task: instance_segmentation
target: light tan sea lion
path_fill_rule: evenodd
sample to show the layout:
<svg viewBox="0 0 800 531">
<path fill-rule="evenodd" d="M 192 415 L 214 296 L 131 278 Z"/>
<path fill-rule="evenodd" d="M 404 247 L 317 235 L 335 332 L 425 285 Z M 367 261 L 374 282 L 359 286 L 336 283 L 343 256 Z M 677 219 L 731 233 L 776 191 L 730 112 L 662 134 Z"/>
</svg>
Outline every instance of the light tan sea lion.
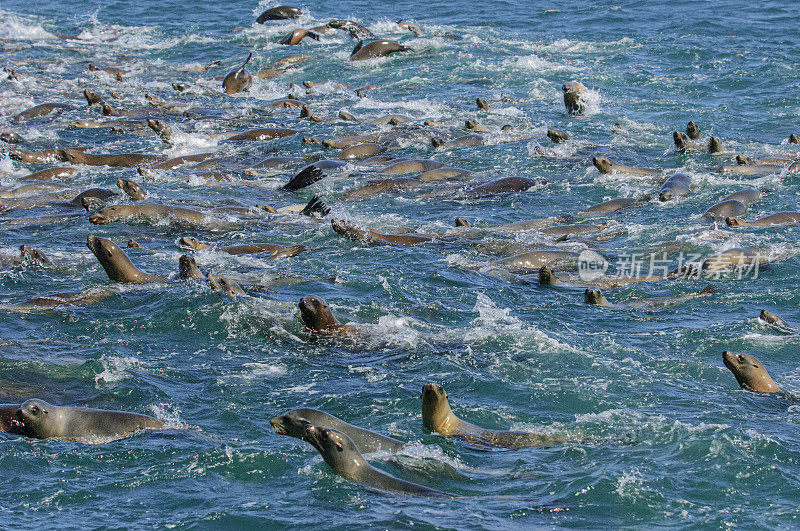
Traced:
<svg viewBox="0 0 800 531">
<path fill-rule="evenodd" d="M 469 146 L 483 145 L 484 139 L 482 135 L 474 134 L 469 134 L 447 141 L 440 137 L 435 137 L 431 140 L 432 146 L 438 150 L 445 150 L 456 149 Z"/>
<path fill-rule="evenodd" d="M 759 318 L 770 326 L 782 332 L 789 333 L 797 333 L 797 329 L 787 323 L 780 317 L 766 310 L 761 310 Z"/>
<path fill-rule="evenodd" d="M 690 176 L 682 173 L 676 173 L 665 181 L 659 192 L 659 201 L 664 202 L 669 201 L 678 196 L 687 195 L 691 190 L 692 180 Z"/>
<path fill-rule="evenodd" d="M 726 217 L 725 221 L 728 226 L 732 228 L 737 227 L 756 228 L 760 228 L 783 225 L 794 225 L 800 222 L 800 212 L 779 212 L 759 219 L 751 222 L 748 222 L 737 217 Z"/>
<path fill-rule="evenodd" d="M 96 257 L 108 275 L 110 280 L 118 282 L 141 284 L 156 282 L 162 282 L 166 280 L 164 276 L 146 274 L 135 267 L 125 253 L 115 244 L 109 240 L 104 238 L 89 235 L 87 238 L 87 246 Z"/>
<path fill-rule="evenodd" d="M 640 204 L 644 203 L 650 200 L 650 196 L 645 196 L 638 198 L 617 198 L 594 205 L 578 212 L 579 215 L 586 215 L 604 213 L 611 213 Z"/>
<path fill-rule="evenodd" d="M 196 223 L 204 221 L 208 216 L 197 211 L 181 207 L 152 204 L 150 205 L 116 205 L 107 207 L 89 217 L 89 221 L 94 224 L 103 224 L 111 222 L 118 221 L 128 218 L 144 218 L 151 221 L 155 221 L 166 218 L 172 218 L 176 220 Z"/>
<path fill-rule="evenodd" d="M 120 178 L 118 178 L 116 183 L 117 187 L 127 194 L 132 200 L 137 201 L 145 199 L 147 195 L 146 191 L 138 184 L 132 181 Z"/>
<path fill-rule="evenodd" d="M 223 92 L 226 94 L 231 95 L 248 90 L 252 84 L 252 76 L 245 69 L 245 67 L 252 57 L 252 53 L 250 53 L 244 63 L 238 68 L 228 73 L 223 80 L 222 84 Z"/>
<path fill-rule="evenodd" d="M 578 82 L 567 82 L 562 85 L 562 89 L 564 102 L 568 114 L 582 114 L 585 110 L 586 106 L 583 97 L 587 90 L 585 86 Z"/>
<path fill-rule="evenodd" d="M 385 473 L 373 467 L 366 462 L 353 441 L 345 434 L 335 429 L 319 427 L 310 424 L 305 427 L 305 432 L 302 439 L 308 442 L 318 450 L 325 461 L 333 471 L 349 480 L 363 484 L 368 487 L 407 495 L 433 497 L 454 497 L 447 493 L 400 479 Z"/>
<path fill-rule="evenodd" d="M 722 353 L 724 365 L 732 372 L 740 386 L 747 390 L 760 393 L 777 393 L 781 392 L 780 388 L 775 383 L 761 363 L 753 356 L 746 354 L 725 351 Z"/>
<path fill-rule="evenodd" d="M 188 255 L 182 255 L 179 260 L 179 277 L 181 280 L 198 279 L 206 279 L 205 275 L 200 270 L 196 262 L 195 258 Z"/>
<path fill-rule="evenodd" d="M 246 296 L 246 294 L 239 285 L 238 283 L 226 277 L 215 275 L 210 273 L 206 275 L 206 281 L 209 287 L 214 291 L 219 291 L 225 293 L 234 298 L 237 296 Z"/>
<path fill-rule="evenodd" d="M 322 411 L 306 408 L 300 408 L 288 412 L 270 420 L 270 424 L 277 434 L 285 435 L 302 439 L 305 434 L 306 426 L 311 425 L 323 428 L 332 428 L 346 434 L 354 443 L 361 453 L 371 453 L 381 451 L 396 452 L 402 450 L 406 445 L 401 441 L 350 424 Z"/>
<path fill-rule="evenodd" d="M 542 435 L 530 432 L 505 431 L 485 429 L 465 421 L 455 416 L 450 407 L 447 394 L 441 386 L 430 383 L 424 385 L 422 389 L 422 407 L 423 427 L 427 430 L 446 436 L 455 436 L 463 438 L 469 443 L 484 446 L 491 446 L 515 449 L 533 447 L 547 447 L 567 442 L 568 438 Z"/>
<path fill-rule="evenodd" d="M 402 160 L 391 164 L 383 168 L 379 173 L 390 174 L 416 173 L 425 172 L 443 167 L 444 165 L 440 162 L 428 159 L 411 159 L 409 160 Z"/>
<path fill-rule="evenodd" d="M 38 399 L 30 399 L 20 405 L 15 417 L 21 426 L 20 430 L 25 436 L 43 439 L 54 438 L 97 444 L 101 444 L 130 435 L 145 429 L 163 429 L 165 426 L 163 421 L 149 416 L 127 412 L 102 410 L 78 407 L 55 406 Z"/>
<path fill-rule="evenodd" d="M 72 109 L 72 106 L 66 104 L 54 103 L 48 103 L 46 104 L 42 104 L 25 110 L 16 115 L 11 118 L 12 122 L 18 123 L 24 120 L 29 120 L 41 117 L 46 116 L 55 111 L 62 111 Z"/>
<path fill-rule="evenodd" d="M 127 167 L 150 163 L 156 161 L 163 160 L 163 158 L 155 155 L 130 153 L 124 154 L 89 154 L 73 149 L 64 149 L 59 151 L 59 160 L 75 164 L 81 164 L 97 166 Z"/>
<path fill-rule="evenodd" d="M 274 260 L 278 258 L 295 256 L 307 249 L 301 245 L 287 246 L 263 243 L 238 245 L 221 247 L 212 247 L 199 241 L 193 237 L 182 237 L 179 241 L 180 245 L 196 250 L 208 249 L 233 255 L 238 255 L 264 253 L 269 253 L 272 255 L 266 260 Z"/>
<path fill-rule="evenodd" d="M 71 176 L 78 172 L 80 169 L 65 167 L 56 167 L 38 171 L 20 178 L 21 181 L 38 180 L 49 180 L 62 178 Z"/>
<path fill-rule="evenodd" d="M 382 146 L 375 143 L 364 143 L 355 145 L 341 151 L 336 156 L 337 159 L 366 158 L 385 152 L 387 150 Z"/>
<path fill-rule="evenodd" d="M 600 173 L 607 174 L 614 172 L 626 174 L 633 174 L 656 175 L 661 173 L 661 170 L 645 168 L 633 167 L 617 164 L 605 157 L 593 157 L 592 160 L 593 165 L 597 168 Z"/>
<path fill-rule="evenodd" d="M 645 299 L 636 299 L 617 304 L 610 303 L 605 296 L 599 289 L 591 288 L 587 288 L 584 293 L 584 299 L 586 303 L 610 308 L 642 310 L 651 310 L 679 304 L 695 298 L 705 297 L 715 295 L 716 291 L 713 287 L 709 285 L 695 292 L 683 295 L 675 295 L 659 297 L 652 297 Z"/>
</svg>

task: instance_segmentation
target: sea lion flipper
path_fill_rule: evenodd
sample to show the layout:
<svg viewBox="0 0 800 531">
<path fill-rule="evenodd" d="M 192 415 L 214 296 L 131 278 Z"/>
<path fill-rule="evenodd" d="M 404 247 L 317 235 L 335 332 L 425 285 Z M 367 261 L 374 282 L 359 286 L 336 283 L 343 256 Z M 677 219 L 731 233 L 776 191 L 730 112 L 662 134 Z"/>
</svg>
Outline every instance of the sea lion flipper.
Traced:
<svg viewBox="0 0 800 531">
<path fill-rule="evenodd" d="M 351 53 L 351 57 L 357 53 L 363 46 L 364 45 L 364 41 L 363 40 L 359 40 L 359 41 L 356 45 Z"/>
<path fill-rule="evenodd" d="M 314 196 L 304 208 L 300 212 L 300 214 L 308 216 L 313 216 L 315 212 L 320 214 L 320 217 L 324 217 L 330 213 L 330 209 L 318 196 Z"/>
<path fill-rule="evenodd" d="M 283 188 L 288 191 L 295 191 L 306 187 L 322 179 L 324 176 L 324 171 L 312 164 L 302 170 L 286 184 L 285 184 Z"/>
<path fill-rule="evenodd" d="M 237 72 L 243 70 L 247 64 L 248 64 L 252 57 L 252 52 L 250 52 L 247 58 L 239 69 L 237 69 Z"/>
</svg>

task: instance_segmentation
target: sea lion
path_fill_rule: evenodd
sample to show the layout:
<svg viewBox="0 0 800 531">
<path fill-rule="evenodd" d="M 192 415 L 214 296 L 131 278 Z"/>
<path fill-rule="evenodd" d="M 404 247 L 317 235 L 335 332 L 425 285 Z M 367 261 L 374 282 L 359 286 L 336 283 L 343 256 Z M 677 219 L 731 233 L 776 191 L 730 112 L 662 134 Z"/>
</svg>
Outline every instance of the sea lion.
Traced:
<svg viewBox="0 0 800 531">
<path fill-rule="evenodd" d="M 163 121 L 154 119 L 147 119 L 147 123 L 148 127 L 158 134 L 162 141 L 168 144 L 172 144 L 172 137 L 173 133 L 171 128 L 167 125 Z"/>
<path fill-rule="evenodd" d="M 107 189 L 97 188 L 92 188 L 82 192 L 75 197 L 71 202 L 74 205 L 83 207 L 83 199 L 94 198 L 98 199 L 101 201 L 105 201 L 119 194 Z"/>
<path fill-rule="evenodd" d="M 350 56 L 350 61 L 357 61 L 380 57 L 387 56 L 393 53 L 408 51 L 411 49 L 395 42 L 387 40 L 372 41 L 365 46 L 361 40 L 356 46 Z"/>
<path fill-rule="evenodd" d="M 114 67 L 99 67 L 89 63 L 88 68 L 91 71 L 103 71 L 105 72 L 119 81 L 122 81 L 124 75 L 128 74 L 128 72 L 122 69 Z"/>
<path fill-rule="evenodd" d="M 206 244 L 202 243 L 194 237 L 182 237 L 179 241 L 180 245 L 196 250 L 211 249 L 215 251 L 222 252 L 232 255 L 254 254 L 267 252 L 272 255 L 266 260 L 274 260 L 278 258 L 295 256 L 306 249 L 303 245 L 285 246 L 273 244 L 262 243 L 220 247 L 212 247 Z"/>
<path fill-rule="evenodd" d="M 408 159 L 395 162 L 383 168 L 379 173 L 390 174 L 397 174 L 410 173 L 425 172 L 443 167 L 445 165 L 440 162 L 428 159 Z"/>
<path fill-rule="evenodd" d="M 257 23 L 262 24 L 267 21 L 275 20 L 298 19 L 302 14 L 301 8 L 290 6 L 280 6 L 278 7 L 270 8 L 261 13 L 256 20 Z"/>
<path fill-rule="evenodd" d="M 341 151 L 336 155 L 335 159 L 367 158 L 385 152 L 387 149 L 379 144 L 373 143 L 365 143 L 363 144 L 358 144 L 345 149 Z"/>
<path fill-rule="evenodd" d="M 490 109 L 490 107 L 489 103 L 485 100 L 481 98 L 476 98 L 476 103 L 477 107 L 479 110 L 483 110 L 485 111 Z"/>
<path fill-rule="evenodd" d="M 491 131 L 490 130 L 476 121 L 474 120 L 465 120 L 465 128 L 468 129 L 479 132 L 483 132 L 487 133 Z M 425 122 L 425 125 L 430 125 L 435 122 Z"/>
<path fill-rule="evenodd" d="M 621 304 L 612 304 L 599 289 L 593 288 L 587 288 L 584 293 L 584 300 L 587 304 L 591 304 L 609 308 L 643 310 L 651 310 L 679 304 L 695 298 L 711 296 L 717 293 L 714 287 L 709 285 L 695 292 L 683 295 L 652 297 L 645 299 L 636 299 L 627 301 Z"/>
<path fill-rule="evenodd" d="M 424 36 L 424 33 L 420 27 L 414 24 L 400 20 L 397 23 L 400 27 L 409 31 L 416 37 Z"/>
<path fill-rule="evenodd" d="M 780 212 L 759 219 L 751 222 L 748 222 L 737 217 L 726 217 L 725 222 L 730 228 L 738 227 L 761 228 L 782 225 L 792 225 L 800 223 L 800 212 Z"/>
<path fill-rule="evenodd" d="M 375 35 L 369 30 L 363 26 L 352 21 L 346 20 L 332 20 L 325 25 L 328 27 L 346 31 L 352 37 L 356 39 L 374 39 Z"/>
<path fill-rule="evenodd" d="M 108 275 L 110 280 L 118 282 L 141 284 L 156 282 L 163 282 L 166 278 L 159 275 L 149 275 L 136 268 L 124 252 L 115 244 L 109 240 L 104 238 L 88 235 L 87 238 L 87 246 L 96 257 Z"/>
<path fill-rule="evenodd" d="M 117 187 L 127 194 L 132 200 L 137 201 L 145 199 L 147 194 L 145 190 L 138 184 L 132 181 L 120 178 L 118 178 L 116 183 Z"/>
<path fill-rule="evenodd" d="M 686 135 L 692 140 L 698 140 L 700 137 L 700 128 L 692 121 L 688 121 L 686 128 Z"/>
<path fill-rule="evenodd" d="M 749 206 L 759 200 L 763 195 L 762 190 L 751 188 L 738 191 L 728 195 L 721 200 L 721 202 L 731 200 L 735 200 L 739 201 L 745 205 Z"/>
<path fill-rule="evenodd" d="M 232 95 L 249 89 L 252 84 L 252 76 L 245 69 L 245 67 L 252 57 L 252 53 L 250 53 L 244 63 L 238 68 L 228 73 L 223 80 L 222 85 L 223 91 L 225 94 Z"/>
<path fill-rule="evenodd" d="M 574 266 L 578 261 L 578 253 L 570 251 L 552 250 L 545 249 L 526 252 L 490 262 L 490 267 L 499 267 L 507 269 L 519 274 L 532 274 L 538 271 L 543 265 L 547 265 L 551 267 Z"/>
<path fill-rule="evenodd" d="M 552 142 L 557 144 L 568 140 L 569 136 L 565 132 L 561 131 L 548 129 L 546 135 Z"/>
<path fill-rule="evenodd" d="M 116 205 L 107 207 L 89 217 L 89 221 L 93 224 L 103 224 L 128 218 L 143 218 L 153 221 L 166 218 L 172 218 L 176 220 L 192 223 L 196 223 L 201 222 L 206 219 L 206 215 L 194 210 L 180 207 L 152 204 L 147 205 Z"/>
<path fill-rule="evenodd" d="M 335 429 L 319 427 L 310 424 L 305 427 L 305 432 L 301 438 L 316 448 L 333 471 L 349 480 L 361 483 L 369 487 L 382 490 L 417 496 L 440 497 L 453 497 L 452 495 L 427 487 L 396 478 L 373 467 L 366 462 L 353 441 L 345 434 Z"/>
<path fill-rule="evenodd" d="M 727 199 L 710 207 L 703 215 L 704 218 L 711 220 L 717 220 L 721 221 L 727 218 L 732 218 L 743 215 L 747 212 L 747 205 L 736 199 Z"/>
<path fill-rule="evenodd" d="M 262 128 L 236 134 L 225 139 L 225 142 L 258 141 L 283 138 L 297 133 L 298 131 L 289 129 L 279 128 Z"/>
<path fill-rule="evenodd" d="M 446 141 L 440 137 L 434 137 L 431 141 L 434 148 L 444 150 L 455 149 L 463 147 L 479 145 L 483 145 L 484 139 L 482 135 L 474 134 L 467 134 L 449 141 Z"/>
<path fill-rule="evenodd" d="M 542 435 L 530 432 L 504 431 L 483 428 L 467 422 L 455 416 L 450 407 L 447 395 L 442 386 L 431 383 L 424 385 L 422 389 L 422 409 L 423 427 L 427 430 L 446 436 L 455 436 L 463 438 L 469 443 L 484 446 L 491 446 L 515 449 L 533 447 L 544 447 L 556 445 L 566 442 L 567 438 Z"/>
<path fill-rule="evenodd" d="M 205 275 L 200 270 L 196 262 L 195 258 L 188 255 L 182 255 L 179 259 L 179 277 L 181 280 L 196 279 L 206 279 Z"/>
<path fill-rule="evenodd" d="M 534 179 L 523 177 L 505 177 L 490 182 L 481 184 L 471 188 L 464 190 L 464 194 L 469 197 L 483 197 L 503 193 L 510 193 L 526 191 L 533 186 L 539 184 L 545 184 L 548 182 L 543 179 Z"/>
<path fill-rule="evenodd" d="M 800 136 L 796 134 L 791 134 L 788 139 L 788 143 L 791 144 L 800 144 Z"/>
<path fill-rule="evenodd" d="M 24 140 L 19 134 L 6 131 L 2 131 L 4 132 L 0 132 L 0 141 L 8 143 L 20 143 Z"/>
<path fill-rule="evenodd" d="M 300 316 L 307 329 L 315 332 L 329 334 L 337 334 L 346 337 L 357 332 L 354 328 L 339 322 L 333 315 L 328 304 L 321 298 L 315 295 L 309 295 L 300 299 L 298 306 L 300 312 Z"/>
<path fill-rule="evenodd" d="M 389 115 L 381 116 L 372 120 L 368 122 L 368 125 L 374 126 L 381 125 L 391 124 L 392 125 L 398 125 L 402 123 L 407 123 L 413 121 L 413 118 L 407 116 L 396 114 L 391 114 Z"/>
<path fill-rule="evenodd" d="M 589 207 L 578 212 L 578 214 L 583 215 L 602 213 L 611 213 L 643 203 L 650 200 L 650 196 L 645 196 L 638 198 L 619 198 L 606 201 Z"/>
<path fill-rule="evenodd" d="M 21 425 L 19 429 L 25 436 L 37 438 L 56 438 L 96 444 L 101 444 L 146 429 L 162 429 L 166 426 L 162 420 L 136 413 L 94 409 L 79 407 L 55 406 L 38 399 L 30 399 L 19 406 L 15 417 Z"/>
<path fill-rule="evenodd" d="M 29 264 L 46 265 L 50 263 L 50 261 L 39 249 L 23 244 L 20 247 L 20 258 L 23 264 Z"/>
<path fill-rule="evenodd" d="M 746 354 L 723 351 L 722 355 L 725 366 L 732 372 L 740 386 L 747 390 L 760 393 L 777 393 L 781 392 L 780 388 L 775 383 L 761 363 L 753 356 Z"/>
<path fill-rule="evenodd" d="M 313 163 L 305 167 L 287 183 L 283 187 L 284 190 L 291 191 L 295 191 L 306 187 L 324 178 L 327 170 L 337 169 L 344 166 L 346 162 L 339 160 L 324 159 Z"/>
<path fill-rule="evenodd" d="M 626 166 L 620 164 L 616 164 L 606 157 L 593 157 L 592 162 L 601 174 L 608 174 L 615 172 L 626 174 L 635 174 L 656 175 L 661 173 L 661 170 Z"/>
<path fill-rule="evenodd" d="M 692 179 L 688 175 L 681 173 L 677 173 L 665 181 L 659 192 L 659 201 L 664 202 L 672 200 L 677 196 L 682 196 L 688 194 L 691 190 Z"/>
<path fill-rule="evenodd" d="M 370 243 L 374 242 L 391 244 L 395 245 L 412 246 L 427 243 L 434 241 L 432 237 L 428 236 L 412 234 L 388 234 L 380 233 L 369 228 L 363 229 L 352 223 L 349 223 L 342 220 L 332 219 L 331 222 L 332 227 L 335 232 L 350 239 Z"/>
<path fill-rule="evenodd" d="M 138 168 L 137 171 L 140 175 L 146 176 L 144 174 L 148 173 L 148 170 L 166 170 L 173 169 L 186 164 L 194 162 L 196 163 L 205 161 L 215 157 L 216 153 L 207 152 L 194 155 L 189 155 L 172 158 L 161 163 L 150 166 L 150 168 Z"/>
<path fill-rule="evenodd" d="M 41 170 L 20 178 L 21 181 L 38 180 L 48 180 L 62 178 L 71 176 L 80 171 L 79 169 L 66 167 L 55 167 Z"/>
<path fill-rule="evenodd" d="M 306 36 L 315 40 L 319 40 L 320 36 L 316 33 L 312 31 L 304 29 L 297 29 L 288 34 L 282 38 L 279 42 L 279 44 L 286 45 L 298 45 Z"/>
<path fill-rule="evenodd" d="M 32 107 L 21 112 L 11 118 L 12 122 L 18 123 L 24 120 L 28 120 L 45 116 L 55 111 L 62 111 L 72 109 L 72 106 L 66 104 L 54 103 L 47 103 Z"/>
<path fill-rule="evenodd" d="M 9 158 L 22 162 L 42 164 L 58 162 L 64 162 L 63 150 L 56 149 L 46 150 L 38 152 L 32 152 L 16 149 L 4 149 L 3 152 L 8 154 Z"/>
<path fill-rule="evenodd" d="M 243 296 L 247 295 L 237 283 L 229 278 L 208 273 L 206 276 L 206 281 L 209 287 L 214 291 L 219 291 L 227 294 L 234 298 L 238 295 Z"/>
<path fill-rule="evenodd" d="M 733 165 L 727 164 L 719 167 L 715 172 L 719 174 L 726 173 L 730 173 L 748 175 L 766 175 L 776 173 L 780 173 L 784 170 L 785 166 L 772 164 L 749 164 L 743 165 L 737 164 Z"/>
<path fill-rule="evenodd" d="M 59 160 L 75 164 L 81 164 L 97 166 L 124 167 L 128 167 L 163 160 L 163 158 L 155 155 L 130 153 L 122 154 L 89 154 L 73 149 L 63 149 L 58 151 Z"/>
<path fill-rule="evenodd" d="M 766 310 L 761 310 L 759 318 L 770 326 L 782 332 L 791 333 L 797 333 L 797 329 L 787 323 L 780 317 Z"/>
<path fill-rule="evenodd" d="M 9 189 L 0 189 L 0 199 L 5 199 L 20 198 L 42 193 L 65 190 L 69 188 L 58 183 L 44 182 L 37 182 L 34 184 L 28 184 Z"/>
<path fill-rule="evenodd" d="M 581 114 L 585 111 L 586 105 L 583 96 L 587 90 L 585 86 L 578 82 L 567 82 L 562 85 L 563 99 L 567 112 L 572 115 Z"/>
<path fill-rule="evenodd" d="M 307 425 L 312 425 L 323 428 L 331 428 L 346 434 L 354 443 L 361 453 L 371 453 L 380 451 L 397 452 L 403 449 L 406 445 L 401 441 L 349 424 L 323 411 L 300 407 L 270 420 L 270 424 L 277 434 L 285 435 L 298 438 L 303 438 Z"/>
<path fill-rule="evenodd" d="M 422 173 L 417 176 L 417 179 L 424 182 L 457 179 L 461 179 L 472 175 L 472 171 L 451 167 L 442 167 L 436 169 L 430 170 Z"/>
</svg>

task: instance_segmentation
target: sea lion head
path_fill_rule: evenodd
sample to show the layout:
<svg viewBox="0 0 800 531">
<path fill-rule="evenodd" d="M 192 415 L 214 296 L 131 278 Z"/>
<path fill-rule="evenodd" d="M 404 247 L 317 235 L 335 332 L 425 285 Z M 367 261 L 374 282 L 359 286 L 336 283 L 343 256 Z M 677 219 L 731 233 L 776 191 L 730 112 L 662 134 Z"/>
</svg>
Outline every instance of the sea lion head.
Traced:
<svg viewBox="0 0 800 531">
<path fill-rule="evenodd" d="M 545 265 L 540 268 L 538 273 L 539 277 L 539 285 L 546 285 L 551 286 L 556 285 L 559 283 L 558 279 L 551 269 Z"/>
<path fill-rule="evenodd" d="M 431 383 L 423 385 L 421 397 L 422 405 L 423 427 L 430 431 L 443 432 L 449 418 L 452 414 L 449 404 L 448 397 L 442 386 Z"/>
<path fill-rule="evenodd" d="M 458 227 L 470 227 L 472 226 L 470 222 L 462 218 L 456 216 L 455 221 L 455 226 Z"/>
<path fill-rule="evenodd" d="M 146 197 L 146 193 L 144 189 L 138 184 L 132 181 L 120 178 L 118 178 L 116 183 L 117 187 L 127 194 L 132 200 L 136 201 L 144 199 Z"/>
<path fill-rule="evenodd" d="M 751 165 L 755 164 L 755 161 L 750 157 L 744 155 L 738 154 L 735 158 L 737 165 Z"/>
<path fill-rule="evenodd" d="M 685 150 L 689 143 L 689 137 L 684 133 L 679 132 L 675 131 L 673 134 L 673 140 L 677 150 L 681 151 Z"/>
<path fill-rule="evenodd" d="M 733 374 L 742 388 L 755 392 L 768 393 L 773 393 L 781 391 L 758 360 L 754 357 L 746 354 L 724 351 L 722 354 L 724 364 Z"/>
<path fill-rule="evenodd" d="M 308 442 L 318 450 L 327 464 L 338 473 L 346 477 L 353 477 L 360 466 L 367 465 L 353 441 L 345 434 L 335 429 L 316 426 L 309 424 L 306 428 L 302 439 Z"/>
<path fill-rule="evenodd" d="M 740 218 L 736 217 L 725 217 L 725 222 L 728 227 L 736 227 L 744 225 L 743 221 Z"/>
<path fill-rule="evenodd" d="M 716 137 L 711 137 L 708 142 L 708 149 L 710 153 L 718 153 L 723 151 L 723 149 L 720 140 Z"/>
<path fill-rule="evenodd" d="M 57 152 L 57 159 L 63 162 L 79 163 L 81 159 L 82 152 L 76 150 L 70 149 L 58 149 Z"/>
<path fill-rule="evenodd" d="M 599 289 L 587 288 L 585 291 L 585 302 L 589 304 L 600 305 L 607 305 L 609 304 L 607 300 L 603 294 Z"/>
<path fill-rule="evenodd" d="M 220 291 L 229 295 L 235 298 L 236 295 L 245 295 L 245 294 L 241 287 L 234 281 L 225 277 L 214 275 L 210 273 L 206 277 L 207 284 L 214 291 Z"/>
<path fill-rule="evenodd" d="M 583 111 L 585 106 L 581 100 L 581 97 L 586 88 L 579 82 L 567 82 L 562 85 L 563 98 L 565 106 L 569 114 L 578 114 Z"/>
<path fill-rule="evenodd" d="M 38 399 L 30 399 L 20 405 L 16 413 L 16 420 L 22 425 L 22 429 L 25 435 L 32 437 L 45 438 L 53 435 L 48 428 L 48 423 L 52 422 L 52 414 L 53 406 L 42 400 Z"/>
<path fill-rule="evenodd" d="M 593 157 L 592 160 L 593 165 L 597 168 L 600 173 L 607 174 L 613 172 L 613 162 L 606 157 Z"/>
<path fill-rule="evenodd" d="M 686 128 L 686 133 L 689 138 L 693 140 L 696 140 L 700 138 L 700 128 L 692 121 L 688 121 Z"/>
<path fill-rule="evenodd" d="M 329 330 L 335 328 L 340 324 L 333 315 L 327 303 L 321 298 L 315 295 L 309 295 L 300 299 L 298 306 L 300 311 L 301 317 L 307 328 L 317 331 Z"/>
<path fill-rule="evenodd" d="M 445 140 L 443 138 L 436 136 L 438 137 L 434 137 L 430 140 L 434 148 L 437 148 L 445 144 Z"/>
<path fill-rule="evenodd" d="M 270 423 L 276 434 L 284 435 L 301 438 L 305 435 L 307 427 L 312 424 L 303 415 L 304 409 L 295 409 L 283 415 L 271 419 Z"/>
<path fill-rule="evenodd" d="M 189 236 L 184 236 L 179 239 L 179 245 L 182 247 L 186 247 L 190 248 L 194 250 L 201 250 L 209 248 L 209 246 L 200 242 L 199 240 L 193 237 Z"/>
<path fill-rule="evenodd" d="M 659 201 L 664 202 L 668 201 L 673 200 L 675 196 L 673 190 L 666 188 L 668 189 L 662 189 L 659 194 Z"/>
<path fill-rule="evenodd" d="M 200 270 L 194 258 L 187 255 L 182 255 L 179 260 L 179 278 L 183 280 L 192 279 L 201 279 L 205 277 Z"/>
<path fill-rule="evenodd" d="M 20 246 L 20 255 L 23 261 L 27 263 L 35 263 L 46 264 L 50 262 L 43 253 L 39 250 L 24 244 Z"/>
<path fill-rule="evenodd" d="M 349 223 L 343 220 L 335 219 L 331 219 L 331 225 L 334 231 L 338 234 L 349 238 L 353 240 L 362 241 L 369 241 L 369 236 L 368 232 L 356 226 L 355 224 Z"/>
</svg>

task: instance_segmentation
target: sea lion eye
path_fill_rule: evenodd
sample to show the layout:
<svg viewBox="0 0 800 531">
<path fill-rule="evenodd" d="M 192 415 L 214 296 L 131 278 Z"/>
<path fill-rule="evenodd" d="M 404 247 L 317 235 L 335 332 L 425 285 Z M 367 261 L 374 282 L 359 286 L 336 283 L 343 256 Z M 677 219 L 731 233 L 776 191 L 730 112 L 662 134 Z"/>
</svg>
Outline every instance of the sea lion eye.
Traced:
<svg viewBox="0 0 800 531">
<path fill-rule="evenodd" d="M 342 445 L 337 443 L 336 446 L 338 452 L 342 452 L 343 450 L 343 449 Z"/>
<path fill-rule="evenodd" d="M 34 415 L 38 415 L 40 411 L 40 409 L 38 406 L 34 405 L 31 409 L 31 413 Z"/>
<path fill-rule="evenodd" d="M 743 355 L 741 354 L 740 353 L 737 357 L 737 359 L 740 363 L 744 363 L 745 359 Z"/>
</svg>

